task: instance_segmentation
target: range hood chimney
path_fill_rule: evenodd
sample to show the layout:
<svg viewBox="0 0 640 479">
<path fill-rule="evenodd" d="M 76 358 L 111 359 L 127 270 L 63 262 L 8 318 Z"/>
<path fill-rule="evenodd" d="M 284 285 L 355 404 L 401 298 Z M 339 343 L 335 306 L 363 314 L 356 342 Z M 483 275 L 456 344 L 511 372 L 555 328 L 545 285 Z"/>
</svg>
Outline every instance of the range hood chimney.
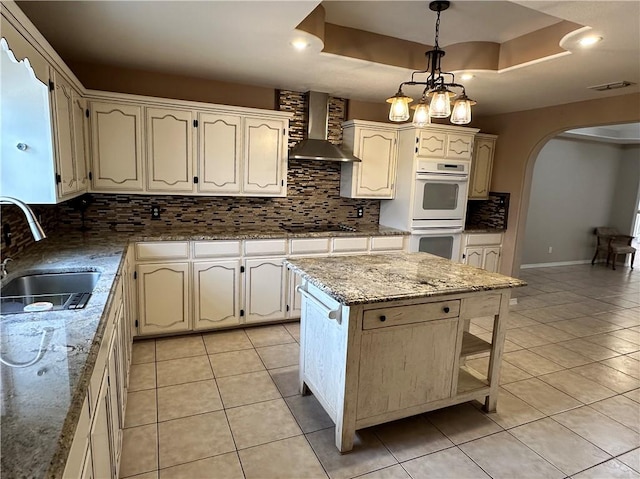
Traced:
<svg viewBox="0 0 640 479">
<path fill-rule="evenodd" d="M 328 102 L 329 94 L 311 91 L 307 93 L 309 117 L 308 120 L 308 135 L 307 139 L 300 141 L 289 153 L 289 159 L 340 162 L 360 162 L 361 160 L 349 153 L 342 150 L 328 141 Z"/>
</svg>

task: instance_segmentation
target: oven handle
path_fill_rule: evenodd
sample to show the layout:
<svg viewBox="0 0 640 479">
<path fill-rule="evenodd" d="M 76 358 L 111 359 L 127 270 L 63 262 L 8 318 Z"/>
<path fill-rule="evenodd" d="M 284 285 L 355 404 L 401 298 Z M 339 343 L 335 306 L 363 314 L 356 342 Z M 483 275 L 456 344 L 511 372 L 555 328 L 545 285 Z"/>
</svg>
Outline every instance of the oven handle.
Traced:
<svg viewBox="0 0 640 479">
<path fill-rule="evenodd" d="M 464 231 L 463 227 L 458 228 L 436 227 L 425 227 L 421 228 L 419 227 L 415 227 L 411 229 L 411 235 L 423 235 L 427 234 L 431 235 L 436 234 L 460 234 Z"/>
<path fill-rule="evenodd" d="M 416 172 L 416 180 L 440 182 L 452 183 L 455 182 L 467 182 L 469 177 L 468 174 L 461 175 L 457 174 L 442 174 L 424 173 Z"/>
</svg>

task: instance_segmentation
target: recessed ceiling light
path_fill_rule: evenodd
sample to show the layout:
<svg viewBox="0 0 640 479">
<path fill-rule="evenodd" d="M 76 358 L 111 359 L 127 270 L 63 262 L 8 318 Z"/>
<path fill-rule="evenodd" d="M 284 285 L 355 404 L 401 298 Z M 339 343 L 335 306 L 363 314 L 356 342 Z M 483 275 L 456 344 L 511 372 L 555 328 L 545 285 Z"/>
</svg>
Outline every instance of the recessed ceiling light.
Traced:
<svg viewBox="0 0 640 479">
<path fill-rule="evenodd" d="M 579 45 L 583 47 L 589 47 L 594 45 L 602 40 L 603 38 L 599 36 L 593 35 L 589 35 L 584 37 L 579 40 Z"/>
<path fill-rule="evenodd" d="M 309 47 L 310 43 L 305 39 L 296 39 L 291 42 L 291 45 L 298 51 L 302 51 Z"/>
<path fill-rule="evenodd" d="M 467 81 L 472 79 L 476 76 L 470 73 L 464 73 L 461 75 L 461 79 L 464 81 Z"/>
</svg>

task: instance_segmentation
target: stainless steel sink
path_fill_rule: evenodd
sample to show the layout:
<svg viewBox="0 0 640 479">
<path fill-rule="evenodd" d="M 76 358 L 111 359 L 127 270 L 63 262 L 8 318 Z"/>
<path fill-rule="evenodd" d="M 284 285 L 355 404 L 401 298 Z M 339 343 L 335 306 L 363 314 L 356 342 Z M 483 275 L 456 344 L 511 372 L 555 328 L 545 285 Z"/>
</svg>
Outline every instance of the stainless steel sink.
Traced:
<svg viewBox="0 0 640 479">
<path fill-rule="evenodd" d="M 13 279 L 0 290 L 1 299 L 0 304 L 0 314 L 23 312 L 25 307 L 34 303 L 52 303 L 54 310 L 67 309 L 80 309 L 85 307 L 100 277 L 100 272 L 68 272 L 64 273 L 39 273 L 20 276 Z"/>
</svg>

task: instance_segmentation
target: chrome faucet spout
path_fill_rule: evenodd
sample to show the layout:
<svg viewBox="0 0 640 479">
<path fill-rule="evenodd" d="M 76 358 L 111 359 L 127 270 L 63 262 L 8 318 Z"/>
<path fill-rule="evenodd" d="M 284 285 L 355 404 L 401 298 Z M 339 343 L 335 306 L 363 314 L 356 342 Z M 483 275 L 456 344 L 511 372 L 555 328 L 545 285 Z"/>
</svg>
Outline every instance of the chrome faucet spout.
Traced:
<svg viewBox="0 0 640 479">
<path fill-rule="evenodd" d="M 46 238 L 46 234 L 45 234 L 34 213 L 28 205 L 22 201 L 12 197 L 0 196 L 0 204 L 13 204 L 17 206 L 21 209 L 25 216 L 32 234 L 35 241 L 39 241 Z"/>
</svg>

